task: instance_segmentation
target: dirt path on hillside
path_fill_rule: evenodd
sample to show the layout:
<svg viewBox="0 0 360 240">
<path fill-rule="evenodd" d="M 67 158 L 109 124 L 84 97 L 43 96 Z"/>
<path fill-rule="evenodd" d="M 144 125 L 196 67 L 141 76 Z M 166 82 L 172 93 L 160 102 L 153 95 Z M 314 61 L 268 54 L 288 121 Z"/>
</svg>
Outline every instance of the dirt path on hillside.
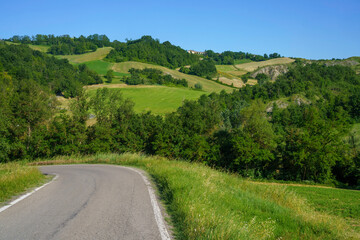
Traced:
<svg viewBox="0 0 360 240">
<path fill-rule="evenodd" d="M 103 87 L 110 88 L 149 88 L 160 87 L 157 85 L 136 85 L 118 84 L 97 84 L 95 85 L 89 85 L 82 87 L 85 89 L 92 89 L 105 88 Z"/>
</svg>

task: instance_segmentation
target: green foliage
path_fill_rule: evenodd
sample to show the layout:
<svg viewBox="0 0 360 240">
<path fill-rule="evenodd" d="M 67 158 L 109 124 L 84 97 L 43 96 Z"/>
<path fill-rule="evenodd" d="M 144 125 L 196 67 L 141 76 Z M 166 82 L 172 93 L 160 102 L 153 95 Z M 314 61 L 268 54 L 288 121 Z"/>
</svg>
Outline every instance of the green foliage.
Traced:
<svg viewBox="0 0 360 240">
<path fill-rule="evenodd" d="M 175 68 L 186 65 L 189 65 L 197 61 L 198 61 L 198 56 L 189 53 L 179 47 L 173 45 L 168 41 L 161 43 L 150 36 L 144 36 L 137 40 L 129 40 L 125 43 L 114 41 L 113 46 L 115 49 L 110 52 L 106 58 L 111 61 L 117 62 L 132 61 L 137 61 L 157 64 L 163 66 L 171 68 Z"/>
<path fill-rule="evenodd" d="M 67 97 L 74 97 L 81 91 L 82 85 L 94 84 L 102 82 L 101 78 L 94 72 L 90 70 L 84 65 L 79 65 L 79 67 L 75 67 L 69 64 L 67 60 L 59 60 L 38 51 L 35 51 L 24 45 L 4 45 L 0 47 L 0 60 L 3 70 L 12 77 L 14 82 L 32 80 L 45 87 L 50 89 L 53 93 Z"/>
<path fill-rule="evenodd" d="M 226 51 L 222 53 L 215 53 L 215 52 L 211 50 L 207 50 L 206 52 L 205 50 L 205 56 L 210 59 L 211 59 L 218 65 L 231 65 L 248 62 L 251 61 L 263 61 L 276 58 L 280 58 L 282 56 L 277 53 L 273 53 L 268 55 L 266 54 L 262 55 L 264 56 L 252 54 L 251 53 L 239 52 Z"/>
<path fill-rule="evenodd" d="M 215 64 L 212 60 L 208 60 L 206 59 L 195 63 L 192 65 L 191 66 L 189 70 L 189 74 L 198 75 L 196 76 L 205 77 L 213 77 L 217 72 Z"/>
<path fill-rule="evenodd" d="M 74 37 L 70 37 L 69 35 L 56 36 L 52 35 L 44 35 L 38 34 L 35 36 L 30 37 L 28 36 L 14 36 L 7 40 L 15 43 L 19 43 L 39 45 L 47 45 L 52 46 L 48 49 L 48 53 L 56 55 L 61 55 L 82 54 L 91 51 L 96 51 L 97 48 L 100 47 L 110 46 L 110 41 L 106 35 L 100 35 L 96 34 L 88 36 L 87 38 L 81 35 L 79 38 Z"/>
<path fill-rule="evenodd" d="M 114 75 L 114 71 L 112 70 L 108 70 L 106 74 L 107 83 L 111 83 L 113 79 Z"/>
<path fill-rule="evenodd" d="M 197 83 L 194 85 L 195 89 L 202 90 L 202 88 L 203 88 L 201 83 Z"/>
<path fill-rule="evenodd" d="M 260 86 L 269 81 L 270 81 L 270 77 L 267 75 L 263 73 L 259 73 L 261 74 L 257 74 L 256 79 L 258 82 L 258 83 Z"/>
<path fill-rule="evenodd" d="M 131 85 L 138 85 L 140 84 L 151 85 L 158 84 L 156 85 L 178 86 L 188 87 L 188 82 L 184 79 L 178 79 L 174 78 L 169 74 L 163 74 L 162 70 L 150 68 L 140 69 L 131 68 L 128 72 L 132 75 L 128 77 L 123 77 L 123 80 L 126 84 Z"/>
<path fill-rule="evenodd" d="M 230 94 L 223 91 L 218 94 L 203 95 L 196 101 L 184 101 L 177 111 L 160 118 L 150 113 L 135 113 L 133 103 L 124 99 L 119 91 L 106 89 L 98 90 L 89 100 L 82 94 L 81 85 L 94 80 L 97 75 L 93 73 L 84 65 L 73 67 L 66 62 L 47 57 L 39 52 L 31 50 L 25 46 L 9 46 L 5 45 L 0 47 L 1 57 L 1 68 L 0 137 L 1 161 L 9 161 L 28 157 L 51 156 L 62 154 L 108 152 L 142 152 L 203 163 L 251 177 L 262 177 L 285 180 L 299 180 L 321 182 L 339 182 L 356 187 L 359 183 L 359 155 L 356 149 L 343 139 L 348 135 L 351 124 L 357 121 L 358 95 L 360 84 L 359 76 L 350 68 L 341 66 L 326 66 L 314 64 L 305 65 L 297 64 L 275 82 L 266 81 L 254 86 L 247 86 Z M 141 70 L 131 69 L 131 80 L 156 84 L 167 83 L 176 84 L 178 80 L 155 69 L 147 69 Z M 58 93 L 56 84 L 60 85 L 67 96 L 77 96 L 69 114 L 55 113 L 56 106 L 50 97 L 48 87 L 52 91 Z M 214 65 L 212 61 L 205 59 L 191 66 L 190 70 L 206 75 Z M 89 111 L 93 112 L 96 118 L 91 126 L 86 126 Z M 289 102 L 281 106 L 273 103 L 280 98 L 286 98 Z M 151 43 L 153 39 L 145 38 L 140 41 Z M 155 100 L 147 98 L 148 103 Z M 71 88 L 72 84 L 77 84 L 75 88 Z M 37 65 L 44 62 L 49 64 Z"/>
</svg>

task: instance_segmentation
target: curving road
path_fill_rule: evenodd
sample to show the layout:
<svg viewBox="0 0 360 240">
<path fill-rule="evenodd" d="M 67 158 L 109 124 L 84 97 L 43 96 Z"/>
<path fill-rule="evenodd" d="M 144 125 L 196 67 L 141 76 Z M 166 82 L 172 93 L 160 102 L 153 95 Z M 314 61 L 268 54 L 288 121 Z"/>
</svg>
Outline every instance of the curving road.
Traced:
<svg viewBox="0 0 360 240">
<path fill-rule="evenodd" d="M 61 166 L 44 166 L 40 168 L 44 174 L 54 174 L 58 176 L 54 181 L 30 196 L 0 213 L 0 239 L 18 240 L 27 239 L 127 239 L 138 240 L 169 239 L 168 234 L 154 214 L 156 210 L 150 197 L 148 187 L 141 175 L 136 171 L 126 168 L 108 165 L 65 165 Z"/>
</svg>

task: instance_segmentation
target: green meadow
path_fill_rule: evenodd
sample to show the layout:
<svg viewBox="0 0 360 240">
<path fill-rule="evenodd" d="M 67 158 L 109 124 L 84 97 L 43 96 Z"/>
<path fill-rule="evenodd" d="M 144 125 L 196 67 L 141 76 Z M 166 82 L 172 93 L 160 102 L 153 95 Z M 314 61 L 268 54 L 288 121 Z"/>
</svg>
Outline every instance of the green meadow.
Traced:
<svg viewBox="0 0 360 240">
<path fill-rule="evenodd" d="M 356 190 L 352 190 L 340 189 L 324 187 L 300 186 L 289 186 L 288 189 L 294 192 L 300 196 L 306 198 L 309 205 L 313 207 L 317 211 L 336 216 L 343 218 L 347 221 L 349 225 L 360 231 L 360 191 Z"/>
<path fill-rule="evenodd" d="M 201 95 L 206 94 L 206 92 L 194 90 L 186 88 L 171 87 L 161 86 L 156 86 L 153 85 L 149 86 L 144 86 L 128 87 L 120 88 L 124 98 L 128 98 L 132 100 L 135 104 L 134 108 L 136 112 L 144 112 L 150 111 L 155 114 L 164 115 L 171 112 L 176 111 L 177 108 L 181 106 L 184 100 L 193 100 L 198 99 Z M 97 91 L 94 89 L 90 89 L 87 91 L 91 97 Z M 111 90 L 115 88 L 110 88 Z"/>
</svg>

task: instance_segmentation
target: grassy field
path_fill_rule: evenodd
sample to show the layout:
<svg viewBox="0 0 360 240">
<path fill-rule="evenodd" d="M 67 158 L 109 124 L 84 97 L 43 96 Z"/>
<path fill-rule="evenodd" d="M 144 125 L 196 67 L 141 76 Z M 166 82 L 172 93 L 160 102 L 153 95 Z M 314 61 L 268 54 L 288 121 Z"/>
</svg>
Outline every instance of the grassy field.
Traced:
<svg viewBox="0 0 360 240">
<path fill-rule="evenodd" d="M 240 70 L 244 70 L 248 72 L 251 72 L 261 67 L 272 65 L 282 64 L 286 64 L 291 63 L 295 61 L 294 59 L 286 58 L 276 58 L 271 60 L 256 62 L 251 62 L 242 64 L 238 64 L 234 66 Z"/>
<path fill-rule="evenodd" d="M 174 78 L 183 79 L 183 78 L 187 80 L 189 84 L 189 86 L 193 87 L 196 83 L 201 83 L 203 87 L 203 90 L 207 92 L 219 92 L 223 90 L 227 91 L 228 92 L 232 92 L 233 88 L 222 85 L 210 80 L 195 76 L 181 73 L 179 71 L 166 68 L 161 66 L 144 63 L 136 62 L 123 62 L 121 63 L 115 63 L 112 68 L 115 72 L 123 73 L 127 73 L 130 68 L 144 69 L 145 68 L 154 68 L 162 70 L 165 74 L 169 74 L 173 76 Z"/>
<path fill-rule="evenodd" d="M 34 50 L 38 50 L 38 51 L 46 53 L 50 47 L 51 46 L 41 45 L 29 45 L 30 48 Z"/>
<path fill-rule="evenodd" d="M 43 160 L 34 164 L 102 163 L 115 164 L 138 167 L 147 171 L 156 183 L 162 199 L 165 203 L 173 225 L 176 239 L 284 239 L 360 239 L 360 232 L 345 220 L 344 216 L 321 210 L 317 211 L 312 202 L 317 199 L 316 195 L 310 196 L 309 188 L 302 189 L 302 193 L 289 187 L 278 185 L 261 184 L 249 181 L 236 176 L 214 170 L 201 164 L 178 161 L 171 161 L 158 157 L 149 157 L 133 154 L 118 155 L 114 154 L 100 154 L 93 156 L 81 157 L 77 156 L 71 157 L 60 157 L 50 160 Z M 329 199 L 340 197 L 344 199 L 341 195 L 355 194 L 350 199 L 359 199 L 360 192 L 346 190 L 338 195 L 335 190 L 327 193 Z M 334 208 L 332 205 L 327 208 Z"/>
<path fill-rule="evenodd" d="M 85 63 L 89 69 L 90 69 L 96 72 L 101 75 L 106 75 L 107 71 L 111 69 L 112 65 L 112 63 L 101 60 L 93 60 L 95 61 L 91 61 L 85 62 Z"/>
<path fill-rule="evenodd" d="M 106 57 L 106 55 L 110 52 L 112 48 L 110 47 L 102 47 L 104 48 L 99 48 L 94 52 L 87 53 L 78 55 L 57 55 L 56 57 L 60 58 L 64 58 L 68 59 L 70 63 L 75 64 L 83 63 L 91 61 L 101 60 Z"/>
<path fill-rule="evenodd" d="M 217 71 L 226 72 L 232 71 L 236 71 L 237 69 L 232 65 L 216 65 L 216 67 Z"/>
<path fill-rule="evenodd" d="M 41 173 L 38 169 L 34 167 L 30 167 L 17 163 L 4 163 L 0 165 L 0 206 L 4 204 L 5 202 L 9 200 L 14 196 L 20 194 L 29 188 L 39 185 L 45 181 L 45 176 L 41 174 Z"/>
<path fill-rule="evenodd" d="M 186 88 L 182 88 L 161 86 L 142 86 L 130 87 L 124 84 L 118 85 L 111 84 L 106 87 L 121 88 L 122 95 L 126 98 L 128 98 L 135 102 L 134 110 L 137 112 L 150 111 L 155 114 L 162 115 L 175 111 L 179 107 L 185 99 L 191 100 L 198 99 L 202 95 L 207 93 L 202 91 L 198 91 Z M 94 87 L 89 87 L 87 91 L 90 96 L 95 94 L 96 90 Z"/>
<path fill-rule="evenodd" d="M 339 216 L 346 219 L 347 223 L 357 229 L 360 233 L 360 191 L 330 188 L 326 188 L 306 186 L 288 186 L 290 190 L 307 199 L 308 203 L 316 210 L 322 212 L 332 215 Z"/>
</svg>

